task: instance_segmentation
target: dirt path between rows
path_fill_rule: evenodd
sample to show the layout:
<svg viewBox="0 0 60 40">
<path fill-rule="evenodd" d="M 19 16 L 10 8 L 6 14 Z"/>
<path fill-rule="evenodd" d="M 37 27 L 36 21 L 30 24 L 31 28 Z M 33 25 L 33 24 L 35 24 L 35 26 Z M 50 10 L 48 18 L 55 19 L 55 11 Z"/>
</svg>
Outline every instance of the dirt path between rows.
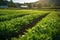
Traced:
<svg viewBox="0 0 60 40">
<path fill-rule="evenodd" d="M 40 21 L 50 13 L 48 13 L 42 16 L 40 16 L 35 20 L 33 20 L 33 22 L 26 26 L 20 31 L 19 32 L 20 35 L 24 35 L 24 31 L 25 32 L 27 31 L 25 30 L 33 27 Z"/>
</svg>

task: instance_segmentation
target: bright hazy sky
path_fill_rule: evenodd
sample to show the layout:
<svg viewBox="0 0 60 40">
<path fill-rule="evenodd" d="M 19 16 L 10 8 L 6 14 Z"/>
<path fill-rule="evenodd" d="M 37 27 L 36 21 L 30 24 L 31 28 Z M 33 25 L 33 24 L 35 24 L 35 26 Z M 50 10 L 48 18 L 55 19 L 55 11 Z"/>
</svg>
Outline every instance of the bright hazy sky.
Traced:
<svg viewBox="0 0 60 40">
<path fill-rule="evenodd" d="M 13 0 L 13 2 L 21 3 L 28 2 L 28 3 L 37 1 L 39 0 Z"/>
</svg>

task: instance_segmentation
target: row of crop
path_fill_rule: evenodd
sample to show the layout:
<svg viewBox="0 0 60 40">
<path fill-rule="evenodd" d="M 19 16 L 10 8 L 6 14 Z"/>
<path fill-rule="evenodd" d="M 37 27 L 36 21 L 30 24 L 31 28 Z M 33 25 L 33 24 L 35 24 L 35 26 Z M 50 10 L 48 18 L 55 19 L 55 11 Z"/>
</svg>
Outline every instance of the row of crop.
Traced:
<svg viewBox="0 0 60 40">
<path fill-rule="evenodd" d="M 58 13 L 53 12 L 47 16 L 40 21 L 40 22 L 36 24 L 37 25 L 32 28 L 33 29 L 28 29 L 26 34 L 25 32 L 25 35 L 21 35 L 23 36 L 18 39 L 19 40 L 60 40 L 60 30 L 59 32 L 60 28 L 60 17 L 56 14 Z M 14 39 L 13 37 L 12 40 L 14 40 Z M 15 39 L 16 40 L 16 37 Z"/>
<path fill-rule="evenodd" d="M 19 14 L 14 14 L 10 15 L 0 16 L 0 22 L 7 21 L 5 20 L 10 20 L 14 18 L 21 17 L 29 14 L 23 14 L 19 13 L 21 14 L 17 13 Z"/>
<path fill-rule="evenodd" d="M 24 11 L 20 10 L 19 11 L 17 10 L 7 10 L 9 11 L 6 10 L 2 11 L 1 9 L 0 12 L 0 16 L 8 15 L 17 14 L 30 14 L 41 13 L 45 13 L 50 11 L 44 11 L 46 12 L 41 11 L 37 11 L 29 10 L 30 11 L 26 10 L 22 10 Z"/>
<path fill-rule="evenodd" d="M 9 12 L 11 11 L 4 12 L 6 11 L 1 11 L 4 13 L 8 13 L 8 15 L 6 15 L 0 16 L 0 22 L 6 21 L 7 20 L 11 20 L 11 19 L 19 17 L 30 14 L 34 14 L 39 13 L 37 12 L 29 12 L 31 13 L 25 12 L 27 13 L 23 12 L 16 12 L 12 11 L 11 14 Z M 44 12 L 38 12 L 40 13 L 44 13 Z M 48 12 L 45 12 L 45 14 L 46 13 Z M 0 11 L 0 13 L 1 13 L 1 12 Z"/>
<path fill-rule="evenodd" d="M 2 14 L 6 14 L 1 16 L 0 17 L 0 22 L 13 19 L 14 18 L 20 17 L 26 15 L 28 15 L 30 13 L 21 12 L 20 10 L 20 12 L 14 11 L 2 11 L 1 9 L 0 14 L 1 15 Z M 30 15 L 31 14 L 32 14 L 31 12 Z"/>
<path fill-rule="evenodd" d="M 0 11 L 1 16 L 6 15 L 10 15 L 14 14 L 23 13 L 23 10 L 21 13 L 21 11 L 9 10 L 3 10 L 5 11 L 1 10 Z"/>
<path fill-rule="evenodd" d="M 28 26 L 26 25 L 28 25 L 38 18 L 38 17 L 42 16 L 46 14 L 49 14 L 47 13 L 41 13 L 37 14 L 33 14 L 25 16 L 20 18 L 20 17 L 13 19 L 9 21 L 1 22 L 0 25 L 0 39 L 1 37 L 1 36 L 9 38 L 7 37 L 10 37 L 15 34 L 16 35 L 15 33 L 19 33 L 17 32 L 20 31 L 24 28 Z"/>
<path fill-rule="evenodd" d="M 23 14 L 29 14 L 38 12 L 42 12 L 44 11 L 39 11 L 27 10 L 0 10 L 0 16 L 9 15 L 21 13 L 20 14 L 22 13 Z"/>
<path fill-rule="evenodd" d="M 25 14 L 23 13 L 28 14 L 39 12 L 39 13 L 44 11 L 39 11 L 35 10 L 37 11 L 33 10 L 0 10 L 0 16 L 3 15 L 9 15 L 14 14 L 22 13 Z M 45 12 L 47 12 L 46 10 Z"/>
</svg>

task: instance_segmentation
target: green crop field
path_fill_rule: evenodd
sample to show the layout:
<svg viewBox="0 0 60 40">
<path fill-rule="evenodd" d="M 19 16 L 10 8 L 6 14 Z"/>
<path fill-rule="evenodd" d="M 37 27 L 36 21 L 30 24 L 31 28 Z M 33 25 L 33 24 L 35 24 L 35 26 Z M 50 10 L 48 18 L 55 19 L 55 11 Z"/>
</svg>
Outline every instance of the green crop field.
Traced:
<svg viewBox="0 0 60 40">
<path fill-rule="evenodd" d="M 40 10 L 42 11 L 38 10 L 8 10 L 4 9 L 6 10 L 0 10 L 0 40 L 60 40 L 60 12 L 58 11 L 44 11 Z"/>
</svg>

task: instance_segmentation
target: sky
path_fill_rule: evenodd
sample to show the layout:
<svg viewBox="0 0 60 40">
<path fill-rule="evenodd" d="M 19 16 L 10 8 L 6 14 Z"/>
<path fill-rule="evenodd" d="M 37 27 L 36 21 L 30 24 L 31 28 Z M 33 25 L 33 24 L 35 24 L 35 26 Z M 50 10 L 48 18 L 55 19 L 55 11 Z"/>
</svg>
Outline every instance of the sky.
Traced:
<svg viewBox="0 0 60 40">
<path fill-rule="evenodd" d="M 23 2 L 27 3 L 39 1 L 37 0 L 13 0 L 13 2 L 18 3 L 25 3 Z"/>
</svg>

